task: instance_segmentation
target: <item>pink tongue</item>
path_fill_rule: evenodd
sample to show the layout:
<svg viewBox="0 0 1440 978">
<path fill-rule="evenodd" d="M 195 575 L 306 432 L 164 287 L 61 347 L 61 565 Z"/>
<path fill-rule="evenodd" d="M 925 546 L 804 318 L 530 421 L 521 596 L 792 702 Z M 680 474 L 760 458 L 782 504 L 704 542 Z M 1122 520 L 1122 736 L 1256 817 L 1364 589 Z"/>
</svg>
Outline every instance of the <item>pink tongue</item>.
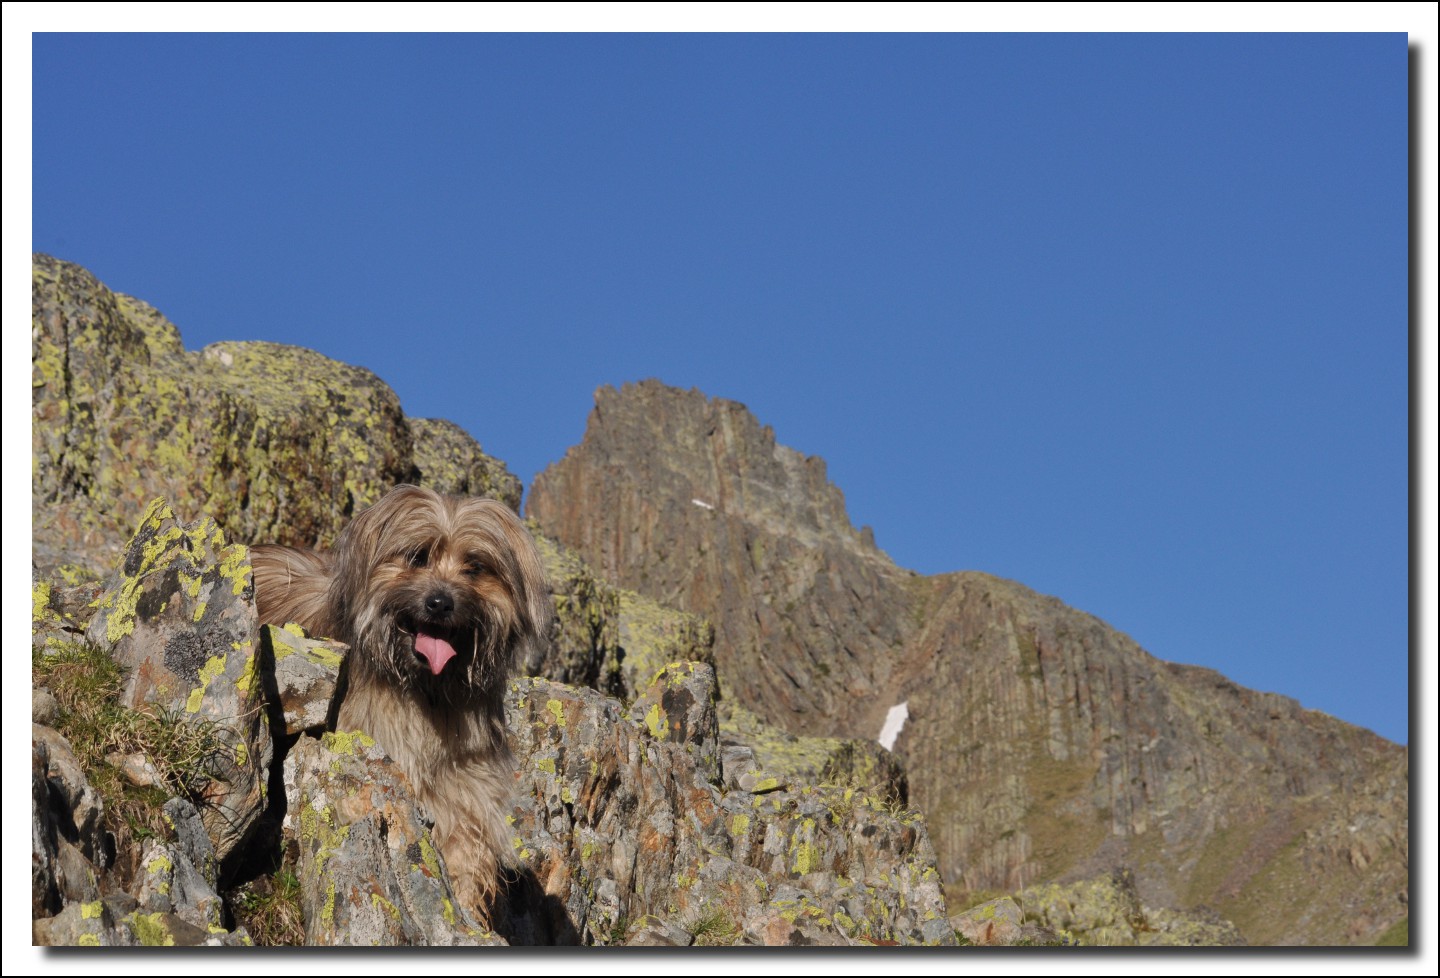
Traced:
<svg viewBox="0 0 1440 978">
<path fill-rule="evenodd" d="M 427 660 L 433 675 L 439 675 L 447 662 L 457 654 L 449 642 L 442 638 L 423 633 L 417 633 L 415 640 L 415 650 Z"/>
</svg>

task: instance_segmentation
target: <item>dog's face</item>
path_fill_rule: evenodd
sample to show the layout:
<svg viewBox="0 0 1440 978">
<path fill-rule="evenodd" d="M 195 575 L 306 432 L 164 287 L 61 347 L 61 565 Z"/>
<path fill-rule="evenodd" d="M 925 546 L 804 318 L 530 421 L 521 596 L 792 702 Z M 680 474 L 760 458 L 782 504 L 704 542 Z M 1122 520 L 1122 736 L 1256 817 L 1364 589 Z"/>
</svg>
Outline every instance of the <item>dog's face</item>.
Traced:
<svg viewBox="0 0 1440 978">
<path fill-rule="evenodd" d="M 335 563 L 332 596 L 354 633 L 346 636 L 369 670 L 389 676 L 393 681 L 451 698 L 466 688 L 491 687 L 505 680 L 519 658 L 529 655 L 547 638 L 552 610 L 545 579 L 533 541 L 519 519 L 502 504 L 490 499 L 449 496 L 413 486 L 399 486 L 354 520 L 339 537 L 332 553 Z"/>
</svg>

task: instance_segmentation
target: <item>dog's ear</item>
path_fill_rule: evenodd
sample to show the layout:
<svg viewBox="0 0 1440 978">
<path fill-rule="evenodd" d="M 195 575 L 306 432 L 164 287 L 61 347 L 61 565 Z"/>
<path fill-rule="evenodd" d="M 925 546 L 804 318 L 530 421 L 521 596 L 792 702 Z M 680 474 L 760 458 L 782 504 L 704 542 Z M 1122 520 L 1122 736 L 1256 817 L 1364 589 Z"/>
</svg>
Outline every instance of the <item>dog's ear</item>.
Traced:
<svg viewBox="0 0 1440 978">
<path fill-rule="evenodd" d="M 250 549 L 257 612 L 261 623 L 279 625 L 291 622 L 299 624 L 313 635 L 320 634 L 333 625 L 329 620 L 327 597 L 331 573 L 330 561 L 325 555 L 312 551 L 277 545 L 256 545 Z"/>
<path fill-rule="evenodd" d="M 554 606 L 546 574 L 536 545 L 529 531 L 515 513 L 498 501 L 486 499 L 477 501 L 491 511 L 505 538 L 518 570 L 518 585 L 523 592 L 518 596 L 525 613 L 525 628 L 516 657 L 526 673 L 533 672 L 543 660 L 550 647 L 554 613 Z"/>
</svg>

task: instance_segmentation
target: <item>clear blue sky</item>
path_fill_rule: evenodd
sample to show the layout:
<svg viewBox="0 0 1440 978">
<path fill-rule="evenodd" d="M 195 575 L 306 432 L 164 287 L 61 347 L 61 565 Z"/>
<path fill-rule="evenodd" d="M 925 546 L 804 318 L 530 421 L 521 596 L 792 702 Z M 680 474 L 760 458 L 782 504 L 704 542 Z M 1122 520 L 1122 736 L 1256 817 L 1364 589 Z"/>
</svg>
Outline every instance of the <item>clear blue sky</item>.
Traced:
<svg viewBox="0 0 1440 978">
<path fill-rule="evenodd" d="M 373 370 L 396 389 L 408 414 L 452 418 L 526 481 L 580 439 L 595 387 L 651 377 L 743 402 L 788 445 L 824 458 L 852 513 L 899 564 L 927 573 L 975 568 L 1015 579 L 1101 617 L 1163 659 L 1204 665 L 1406 742 L 1408 714 L 1407 52 L 1405 35 L 1180 35 L 37 36 L 33 45 L 33 247 L 88 267 L 112 288 L 149 300 L 175 322 L 192 350 L 222 338 L 295 343 Z"/>
</svg>

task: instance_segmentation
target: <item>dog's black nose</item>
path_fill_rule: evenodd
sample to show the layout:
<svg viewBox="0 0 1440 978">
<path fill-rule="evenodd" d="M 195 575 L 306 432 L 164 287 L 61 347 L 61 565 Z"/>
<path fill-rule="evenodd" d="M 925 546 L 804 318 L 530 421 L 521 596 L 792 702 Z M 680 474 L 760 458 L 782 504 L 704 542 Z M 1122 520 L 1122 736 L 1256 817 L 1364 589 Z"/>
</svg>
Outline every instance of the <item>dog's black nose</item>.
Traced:
<svg viewBox="0 0 1440 978">
<path fill-rule="evenodd" d="M 425 598 L 425 610 L 430 614 L 436 616 L 448 615 L 454 608 L 454 602 L 452 596 L 446 591 L 434 591 Z"/>
</svg>

